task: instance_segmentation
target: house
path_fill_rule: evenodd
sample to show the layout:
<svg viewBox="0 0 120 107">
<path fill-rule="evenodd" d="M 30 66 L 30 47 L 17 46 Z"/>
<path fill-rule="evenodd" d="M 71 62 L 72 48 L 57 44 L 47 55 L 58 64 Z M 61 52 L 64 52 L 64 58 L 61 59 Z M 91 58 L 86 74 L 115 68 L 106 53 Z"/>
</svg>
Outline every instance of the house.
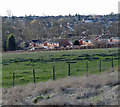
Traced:
<svg viewBox="0 0 120 107">
<path fill-rule="evenodd" d="M 80 46 L 89 46 L 93 45 L 94 36 L 92 35 L 85 37 L 80 40 L 79 39 Z"/>
<path fill-rule="evenodd" d="M 50 46 L 56 47 L 60 47 L 61 46 L 65 47 L 70 45 L 68 40 L 66 39 L 52 39 L 54 40 L 50 40 L 47 44 L 47 46 L 49 46 L 52 47 Z"/>
<path fill-rule="evenodd" d="M 31 46 L 29 47 L 35 47 L 39 44 L 39 40 L 31 40 L 29 45 Z"/>
<path fill-rule="evenodd" d="M 74 45 L 73 44 L 73 42 L 74 41 L 70 40 L 68 41 L 70 46 Z"/>
<path fill-rule="evenodd" d="M 119 37 L 116 35 L 101 35 L 95 38 L 97 39 L 94 40 L 101 41 L 106 41 L 108 43 L 118 43 L 119 41 Z"/>
<path fill-rule="evenodd" d="M 55 47 L 59 47 L 59 43 L 55 43 L 50 41 L 48 41 L 44 43 L 44 48 L 49 49 L 53 49 Z"/>
<path fill-rule="evenodd" d="M 90 36 L 80 35 L 82 36 L 77 36 L 71 37 L 71 40 L 69 42 L 70 45 L 73 45 L 73 42 L 76 40 L 80 41 L 79 42 L 79 46 L 89 46 L 93 45 L 93 41 L 96 36 L 97 35 L 88 35 Z"/>
<path fill-rule="evenodd" d="M 65 47 L 70 45 L 68 40 L 66 39 L 58 39 L 57 41 L 59 42 L 59 46 L 61 46 Z"/>
<path fill-rule="evenodd" d="M 93 44 L 92 40 L 85 39 L 81 41 L 80 40 L 80 45 L 84 45 L 88 46 L 93 45 Z"/>
<path fill-rule="evenodd" d="M 66 39 L 53 39 L 51 40 L 51 39 L 45 42 L 44 43 L 44 48 L 49 49 L 51 49 L 61 47 L 63 46 L 64 47 L 70 46 L 70 44 L 68 40 Z"/>
<path fill-rule="evenodd" d="M 29 44 L 29 45 L 32 49 L 33 47 L 36 48 L 44 47 L 44 41 L 40 40 L 42 41 L 38 40 L 31 40 Z"/>
<path fill-rule="evenodd" d="M 106 47 L 113 46 L 117 45 L 119 41 L 119 37 L 116 36 L 118 35 L 99 35 L 101 36 L 97 36 L 94 40 L 94 44 L 95 46 L 99 46 L 100 48 L 100 46 L 104 47 L 108 46 Z"/>
<path fill-rule="evenodd" d="M 68 40 L 66 39 L 53 39 L 51 40 L 52 39 L 45 41 L 40 40 L 42 41 L 38 40 L 31 40 L 29 45 L 31 45 L 29 46 L 33 49 L 34 47 L 34 51 L 36 48 L 42 48 L 42 47 L 46 49 L 53 49 L 54 48 L 63 46 L 64 47 L 70 46 L 70 44 Z"/>
<path fill-rule="evenodd" d="M 109 39 L 109 43 L 110 42 L 118 43 L 120 41 L 119 38 L 120 37 L 112 37 Z"/>
</svg>

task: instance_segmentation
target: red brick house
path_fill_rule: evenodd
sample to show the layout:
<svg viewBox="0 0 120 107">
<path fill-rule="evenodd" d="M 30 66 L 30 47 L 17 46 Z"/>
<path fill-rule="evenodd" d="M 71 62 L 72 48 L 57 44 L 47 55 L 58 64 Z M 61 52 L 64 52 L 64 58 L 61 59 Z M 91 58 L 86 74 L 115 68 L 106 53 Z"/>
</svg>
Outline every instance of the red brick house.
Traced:
<svg viewBox="0 0 120 107">
<path fill-rule="evenodd" d="M 54 40 L 50 40 L 47 44 L 49 45 L 53 45 L 55 47 L 60 47 L 61 46 L 65 47 L 70 45 L 68 40 L 66 39 L 52 39 Z"/>
<path fill-rule="evenodd" d="M 66 39 L 54 39 L 52 40 L 45 41 L 35 40 L 31 40 L 29 45 L 31 46 L 29 47 L 33 47 L 38 48 L 43 47 L 49 49 L 47 48 L 51 48 L 51 49 L 55 47 L 60 47 L 61 46 L 65 47 L 70 45 L 68 40 Z"/>
<path fill-rule="evenodd" d="M 84 39 L 79 40 L 80 47 L 82 45 L 90 46 L 93 45 L 94 36 L 90 36 L 86 37 L 82 38 Z"/>
</svg>

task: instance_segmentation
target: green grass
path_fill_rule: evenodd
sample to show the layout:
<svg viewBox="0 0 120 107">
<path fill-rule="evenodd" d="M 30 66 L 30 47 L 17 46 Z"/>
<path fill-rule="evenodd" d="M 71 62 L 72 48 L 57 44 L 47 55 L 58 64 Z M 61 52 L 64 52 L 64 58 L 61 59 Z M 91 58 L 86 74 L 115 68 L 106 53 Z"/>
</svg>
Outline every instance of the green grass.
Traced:
<svg viewBox="0 0 120 107">
<path fill-rule="evenodd" d="M 86 61 L 88 61 L 88 72 L 91 74 L 99 73 L 99 60 L 103 61 L 102 62 L 102 72 L 106 71 L 112 68 L 111 58 L 112 59 L 113 57 L 114 61 L 114 69 L 117 65 L 118 67 L 118 59 L 114 59 L 114 58 L 118 58 L 118 49 L 116 48 L 114 49 L 98 49 L 80 50 L 74 50 L 56 51 L 51 51 L 33 52 L 15 53 L 9 54 L 7 53 L 2 55 L 2 86 L 5 87 L 12 87 L 12 83 L 13 79 L 12 80 L 13 71 L 15 74 L 15 85 L 22 85 L 31 82 L 33 82 L 33 74 L 32 70 L 35 69 L 36 77 L 36 82 L 42 81 L 46 81 L 50 79 L 52 79 L 52 70 L 54 65 L 55 67 L 55 71 L 56 79 L 65 78 L 68 74 L 68 63 L 71 62 L 75 62 L 70 64 L 71 72 L 71 76 L 75 76 L 84 75 L 86 72 Z M 110 58 L 108 59 L 106 61 L 106 58 Z M 94 58 L 99 58 L 97 59 Z"/>
</svg>

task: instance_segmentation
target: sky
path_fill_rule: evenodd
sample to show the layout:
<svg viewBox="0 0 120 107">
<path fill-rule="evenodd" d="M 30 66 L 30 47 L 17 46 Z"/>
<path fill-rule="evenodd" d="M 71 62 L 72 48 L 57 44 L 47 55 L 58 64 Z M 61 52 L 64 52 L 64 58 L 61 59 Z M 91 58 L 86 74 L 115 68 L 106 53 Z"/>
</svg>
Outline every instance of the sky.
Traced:
<svg viewBox="0 0 120 107">
<path fill-rule="evenodd" d="M 110 14 L 111 12 L 118 13 L 118 4 L 119 0 L 1 0 L 0 5 L 0 15 L 3 16 L 8 16 L 8 10 L 12 12 L 10 13 L 15 16 L 35 15 L 38 16 L 50 16 L 67 15 L 71 14 L 72 15 L 78 14 L 83 15 L 102 15 Z"/>
</svg>

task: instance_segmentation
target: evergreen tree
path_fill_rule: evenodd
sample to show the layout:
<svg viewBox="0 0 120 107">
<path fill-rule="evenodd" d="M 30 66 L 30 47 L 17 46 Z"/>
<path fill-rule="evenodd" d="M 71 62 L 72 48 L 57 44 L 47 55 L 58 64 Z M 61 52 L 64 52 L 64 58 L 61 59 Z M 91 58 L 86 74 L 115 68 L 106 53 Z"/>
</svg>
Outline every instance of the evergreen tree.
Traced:
<svg viewBox="0 0 120 107">
<path fill-rule="evenodd" d="M 7 50 L 11 51 L 15 50 L 16 45 L 15 40 L 15 36 L 12 34 L 10 34 L 7 39 L 6 46 L 7 46 Z"/>
<path fill-rule="evenodd" d="M 73 43 L 73 45 L 79 45 L 79 41 L 77 40 L 76 39 Z"/>
</svg>

